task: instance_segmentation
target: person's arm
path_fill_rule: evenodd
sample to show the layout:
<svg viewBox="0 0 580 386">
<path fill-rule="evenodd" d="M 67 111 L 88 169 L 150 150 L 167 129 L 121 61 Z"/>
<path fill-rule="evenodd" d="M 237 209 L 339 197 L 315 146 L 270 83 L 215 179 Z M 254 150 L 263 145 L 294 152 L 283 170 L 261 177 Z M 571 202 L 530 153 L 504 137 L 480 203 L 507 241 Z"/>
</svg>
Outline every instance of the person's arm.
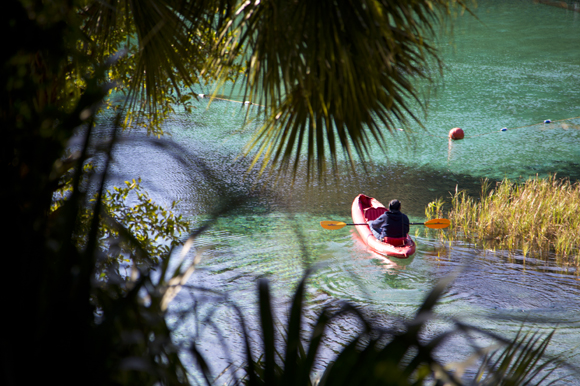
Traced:
<svg viewBox="0 0 580 386">
<path fill-rule="evenodd" d="M 381 232 L 381 227 L 384 221 L 385 215 L 386 214 L 383 214 L 376 219 L 369 222 L 369 225 L 378 232 Z"/>
</svg>

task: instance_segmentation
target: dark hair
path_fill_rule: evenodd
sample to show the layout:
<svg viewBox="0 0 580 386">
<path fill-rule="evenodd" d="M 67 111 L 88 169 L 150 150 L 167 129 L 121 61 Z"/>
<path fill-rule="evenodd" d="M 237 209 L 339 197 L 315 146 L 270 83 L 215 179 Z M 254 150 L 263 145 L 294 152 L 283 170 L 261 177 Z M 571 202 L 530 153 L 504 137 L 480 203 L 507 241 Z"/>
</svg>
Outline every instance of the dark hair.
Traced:
<svg viewBox="0 0 580 386">
<path fill-rule="evenodd" d="M 400 210 L 401 204 L 397 199 L 396 199 L 389 201 L 389 210 Z"/>
</svg>

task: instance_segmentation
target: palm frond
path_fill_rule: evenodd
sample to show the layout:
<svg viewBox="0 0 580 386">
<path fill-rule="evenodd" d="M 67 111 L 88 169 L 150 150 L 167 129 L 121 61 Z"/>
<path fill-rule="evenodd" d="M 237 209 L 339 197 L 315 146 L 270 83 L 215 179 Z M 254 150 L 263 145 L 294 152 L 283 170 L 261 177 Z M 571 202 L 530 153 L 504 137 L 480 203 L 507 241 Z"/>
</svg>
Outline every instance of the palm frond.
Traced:
<svg viewBox="0 0 580 386">
<path fill-rule="evenodd" d="M 555 369 L 562 365 L 562 359 L 555 357 L 546 357 L 546 350 L 552 338 L 555 331 L 553 331 L 545 337 L 537 333 L 523 333 L 521 328 L 515 338 L 501 351 L 496 351 L 490 355 L 486 355 L 479 368 L 473 383 L 480 386 L 488 385 L 526 385 L 532 383 L 539 385 L 544 384 Z"/>
<path fill-rule="evenodd" d="M 243 83 L 247 99 L 265 106 L 268 118 L 247 149 L 248 153 L 255 151 L 254 158 L 278 164 L 285 170 L 292 166 L 295 172 L 300 158 L 305 152 L 309 172 L 315 166 L 320 173 L 329 165 L 336 167 L 340 148 L 353 167 L 355 158 L 364 159 L 369 153 L 370 140 L 386 150 L 385 133 L 394 129 L 397 123 L 406 124 L 412 121 L 419 122 L 419 115 L 411 107 L 415 102 L 422 107 L 420 93 L 413 83 L 418 79 L 433 79 L 429 68 L 442 66 L 432 41 L 435 27 L 450 9 L 451 3 L 444 0 L 430 1 L 407 0 L 394 2 L 390 1 L 330 0 L 307 1 L 268 0 L 257 2 L 246 2 L 238 11 L 240 17 L 228 27 L 235 32 L 223 47 L 234 47 L 212 61 L 212 67 L 219 71 L 225 69 L 239 56 L 247 58 Z"/>
<path fill-rule="evenodd" d="M 127 92 L 126 104 L 129 120 L 134 118 L 137 123 L 145 117 L 149 128 L 154 128 L 159 125 L 169 112 L 173 111 L 173 106 L 189 99 L 193 93 L 186 98 L 183 93 L 185 89 L 201 82 L 202 72 L 211 50 L 215 46 L 216 30 L 228 14 L 229 1 L 219 0 L 191 1 L 185 0 L 104 0 L 91 2 L 82 12 L 84 22 L 83 27 L 85 32 L 94 43 L 85 49 L 96 60 L 101 61 L 119 51 L 126 50 L 126 56 L 118 65 L 113 67 L 110 74 L 112 80 L 119 82 L 118 88 Z"/>
</svg>

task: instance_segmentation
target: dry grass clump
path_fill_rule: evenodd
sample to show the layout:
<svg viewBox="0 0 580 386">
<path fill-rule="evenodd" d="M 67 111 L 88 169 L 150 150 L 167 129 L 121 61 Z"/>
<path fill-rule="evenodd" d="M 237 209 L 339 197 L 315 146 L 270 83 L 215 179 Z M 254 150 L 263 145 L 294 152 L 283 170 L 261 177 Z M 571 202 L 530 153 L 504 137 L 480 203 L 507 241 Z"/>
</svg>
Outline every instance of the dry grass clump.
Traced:
<svg viewBox="0 0 580 386">
<path fill-rule="evenodd" d="M 463 191 L 457 191 L 451 197 L 451 209 L 447 214 L 452 223 L 452 233 L 462 232 L 466 237 L 475 237 L 493 242 L 494 246 L 503 249 L 522 249 L 525 256 L 529 251 L 540 252 L 552 251 L 562 256 L 580 258 L 579 250 L 580 244 L 580 182 L 572 183 L 567 179 L 557 179 L 555 175 L 548 178 L 532 178 L 523 183 L 515 183 L 507 179 L 500 182 L 491 190 L 488 179 L 483 182 L 481 197 L 477 199 L 470 197 Z M 431 218 L 443 217 L 444 200 L 440 199 L 429 204 L 426 210 L 426 217 Z"/>
</svg>

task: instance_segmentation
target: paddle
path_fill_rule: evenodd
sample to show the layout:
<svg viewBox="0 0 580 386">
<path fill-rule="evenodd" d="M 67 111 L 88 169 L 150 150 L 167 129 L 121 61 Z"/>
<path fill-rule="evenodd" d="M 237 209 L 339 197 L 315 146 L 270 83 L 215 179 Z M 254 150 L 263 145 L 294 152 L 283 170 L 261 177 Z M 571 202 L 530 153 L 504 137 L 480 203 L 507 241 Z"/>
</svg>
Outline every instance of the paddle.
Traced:
<svg viewBox="0 0 580 386">
<path fill-rule="evenodd" d="M 446 219 L 433 219 L 427 221 L 423 223 L 411 223 L 408 225 L 423 225 L 433 229 L 440 229 L 448 227 L 450 224 L 450 220 Z M 369 225 L 366 223 L 362 223 L 358 224 L 341 222 L 337 221 L 321 221 L 320 224 L 324 229 L 334 230 L 343 228 L 344 226 L 351 225 Z"/>
</svg>

